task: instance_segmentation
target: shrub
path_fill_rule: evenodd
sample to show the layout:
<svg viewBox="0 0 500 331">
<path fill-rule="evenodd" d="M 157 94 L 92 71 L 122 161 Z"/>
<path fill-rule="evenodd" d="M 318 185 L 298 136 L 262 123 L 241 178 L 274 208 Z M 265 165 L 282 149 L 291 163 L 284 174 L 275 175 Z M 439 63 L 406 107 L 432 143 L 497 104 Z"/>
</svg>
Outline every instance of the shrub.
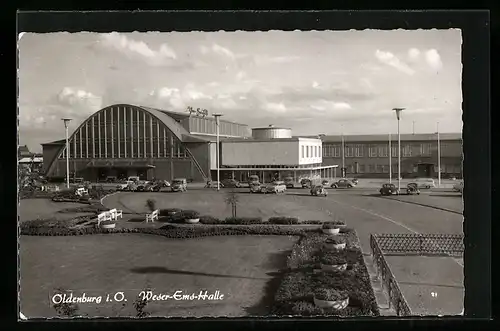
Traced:
<svg viewBox="0 0 500 331">
<path fill-rule="evenodd" d="M 105 220 L 107 221 L 104 221 L 100 222 L 100 225 L 106 225 L 115 224 L 115 221 Z"/>
<path fill-rule="evenodd" d="M 249 217 L 226 217 L 224 221 L 225 224 L 244 225 L 261 224 L 263 223 L 262 218 L 258 217 L 251 218 Z"/>
<path fill-rule="evenodd" d="M 322 228 L 323 229 L 335 229 L 339 228 L 339 225 L 330 223 L 323 223 Z"/>
<path fill-rule="evenodd" d="M 330 237 L 325 240 L 325 243 L 335 245 L 341 244 L 345 243 L 345 241 L 341 236 L 337 236 L 335 237 Z"/>
<path fill-rule="evenodd" d="M 288 225 L 293 224 L 297 224 L 299 223 L 299 219 L 295 217 L 272 217 L 267 221 L 271 224 L 286 224 Z"/>
<path fill-rule="evenodd" d="M 346 291 L 340 290 L 323 288 L 319 288 L 314 291 L 314 297 L 319 300 L 331 301 L 335 301 L 344 300 L 348 298 L 348 294 Z"/>
<path fill-rule="evenodd" d="M 303 221 L 302 224 L 311 224 L 315 225 L 315 224 L 319 225 L 324 223 L 324 221 L 318 220 L 305 220 L 307 221 Z"/>
<path fill-rule="evenodd" d="M 194 219 L 199 218 L 199 212 L 192 210 L 184 210 L 182 213 L 183 218 L 186 219 Z"/>
<path fill-rule="evenodd" d="M 294 302 L 290 309 L 293 315 L 306 316 L 313 316 L 324 315 L 324 310 L 316 306 L 312 303 L 307 301 L 297 301 L 295 302 Z"/>
<path fill-rule="evenodd" d="M 333 254 L 325 254 L 321 259 L 321 263 L 325 265 L 342 265 L 347 263 L 347 261 L 344 257 Z"/>
<path fill-rule="evenodd" d="M 346 225 L 344 221 L 340 220 L 335 220 L 333 221 L 328 221 L 323 223 L 326 224 L 330 224 L 338 227 L 339 226 L 344 226 Z"/>
<path fill-rule="evenodd" d="M 217 218 L 211 216 L 205 215 L 201 216 L 200 217 L 200 221 L 198 221 L 202 224 L 222 224 L 223 222 L 223 221 Z"/>
<path fill-rule="evenodd" d="M 160 209 L 159 214 L 161 216 L 171 216 L 175 214 L 182 213 L 182 210 L 177 208 L 168 208 L 166 209 Z"/>
<path fill-rule="evenodd" d="M 154 199 L 148 199 L 146 202 L 146 207 L 148 207 L 148 209 L 152 212 L 156 210 L 156 200 Z"/>
</svg>

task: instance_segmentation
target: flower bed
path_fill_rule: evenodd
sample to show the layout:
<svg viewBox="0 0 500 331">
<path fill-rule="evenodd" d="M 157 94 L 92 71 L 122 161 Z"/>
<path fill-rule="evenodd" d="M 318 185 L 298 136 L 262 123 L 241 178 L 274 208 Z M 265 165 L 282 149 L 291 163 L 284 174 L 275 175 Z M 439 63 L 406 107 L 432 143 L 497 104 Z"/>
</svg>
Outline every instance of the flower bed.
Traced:
<svg viewBox="0 0 500 331">
<path fill-rule="evenodd" d="M 299 219 L 295 217 L 270 217 L 267 221 L 271 224 L 281 224 L 290 225 L 299 224 Z"/>
<path fill-rule="evenodd" d="M 288 315 L 311 316 L 319 315 L 356 316 L 379 316 L 380 314 L 371 285 L 370 278 L 364 262 L 363 255 L 359 247 L 359 241 L 354 230 L 343 228 L 337 237 L 342 238 L 348 244 L 346 249 L 335 253 L 323 250 L 323 244 L 328 236 L 316 231 L 306 233 L 294 247 L 287 261 L 288 270 L 283 276 L 282 282 L 275 295 L 275 301 L 271 312 L 276 315 Z M 348 306 L 343 309 L 341 304 L 336 307 L 326 308 L 315 305 L 315 292 L 319 289 L 323 289 L 339 291 L 345 291 L 349 298 Z M 314 273 L 314 268 L 331 254 L 336 254 L 338 260 L 345 260 L 350 267 L 344 272 L 326 272 Z"/>
<path fill-rule="evenodd" d="M 232 217 L 228 217 L 224 219 L 224 224 L 230 224 L 247 225 L 258 224 L 262 224 L 263 222 L 262 218 L 258 217 L 238 217 L 234 218 Z"/>
</svg>

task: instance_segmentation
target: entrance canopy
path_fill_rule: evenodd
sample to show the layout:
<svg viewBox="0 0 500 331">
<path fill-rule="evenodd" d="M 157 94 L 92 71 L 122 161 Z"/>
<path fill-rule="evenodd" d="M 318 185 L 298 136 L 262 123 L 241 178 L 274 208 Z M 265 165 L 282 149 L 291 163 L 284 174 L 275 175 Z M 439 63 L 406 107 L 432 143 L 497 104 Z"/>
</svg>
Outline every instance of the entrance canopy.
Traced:
<svg viewBox="0 0 500 331">
<path fill-rule="evenodd" d="M 92 168 L 155 168 L 155 166 L 147 163 L 148 162 L 136 161 L 132 161 L 128 162 L 124 161 L 114 161 L 110 160 L 112 161 L 92 161 L 87 164 L 87 167 Z"/>
</svg>

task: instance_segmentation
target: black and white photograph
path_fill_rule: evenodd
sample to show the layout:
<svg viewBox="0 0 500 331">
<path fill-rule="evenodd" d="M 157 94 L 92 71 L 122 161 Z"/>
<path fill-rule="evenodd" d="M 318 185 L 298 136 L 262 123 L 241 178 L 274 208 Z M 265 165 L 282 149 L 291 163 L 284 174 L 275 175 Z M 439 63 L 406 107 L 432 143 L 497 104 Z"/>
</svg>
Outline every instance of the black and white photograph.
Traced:
<svg viewBox="0 0 500 331">
<path fill-rule="evenodd" d="M 19 319 L 84 317 L 89 318 L 332 316 L 351 317 L 458 316 L 464 313 L 463 151 L 462 128 L 462 32 L 459 28 L 406 30 L 247 31 L 23 33 L 18 34 L 18 135 Z"/>
</svg>

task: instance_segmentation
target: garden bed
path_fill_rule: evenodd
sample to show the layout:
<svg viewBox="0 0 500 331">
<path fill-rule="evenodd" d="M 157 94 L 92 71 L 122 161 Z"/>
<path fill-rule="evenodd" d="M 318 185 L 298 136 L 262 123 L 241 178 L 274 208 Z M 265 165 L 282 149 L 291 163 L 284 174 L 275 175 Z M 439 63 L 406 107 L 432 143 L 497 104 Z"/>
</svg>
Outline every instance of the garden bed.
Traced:
<svg viewBox="0 0 500 331">
<path fill-rule="evenodd" d="M 275 301 L 272 311 L 273 315 L 323 316 L 327 315 L 344 316 L 379 316 L 380 314 L 363 257 L 355 231 L 347 228 L 341 230 L 339 235 L 347 243 L 347 248 L 336 253 L 328 252 L 323 248 L 324 242 L 328 235 L 316 232 L 307 232 L 294 247 L 287 261 L 288 269 L 282 275 L 282 281 L 275 295 Z M 349 304 L 346 309 L 337 310 L 333 308 L 320 308 L 314 305 L 314 292 L 321 288 L 332 289 L 348 292 L 349 298 Z M 319 266 L 321 259 L 326 254 L 338 254 L 338 256 L 347 260 L 348 266 L 347 270 L 342 272 L 331 272 L 315 271 Z"/>
</svg>

